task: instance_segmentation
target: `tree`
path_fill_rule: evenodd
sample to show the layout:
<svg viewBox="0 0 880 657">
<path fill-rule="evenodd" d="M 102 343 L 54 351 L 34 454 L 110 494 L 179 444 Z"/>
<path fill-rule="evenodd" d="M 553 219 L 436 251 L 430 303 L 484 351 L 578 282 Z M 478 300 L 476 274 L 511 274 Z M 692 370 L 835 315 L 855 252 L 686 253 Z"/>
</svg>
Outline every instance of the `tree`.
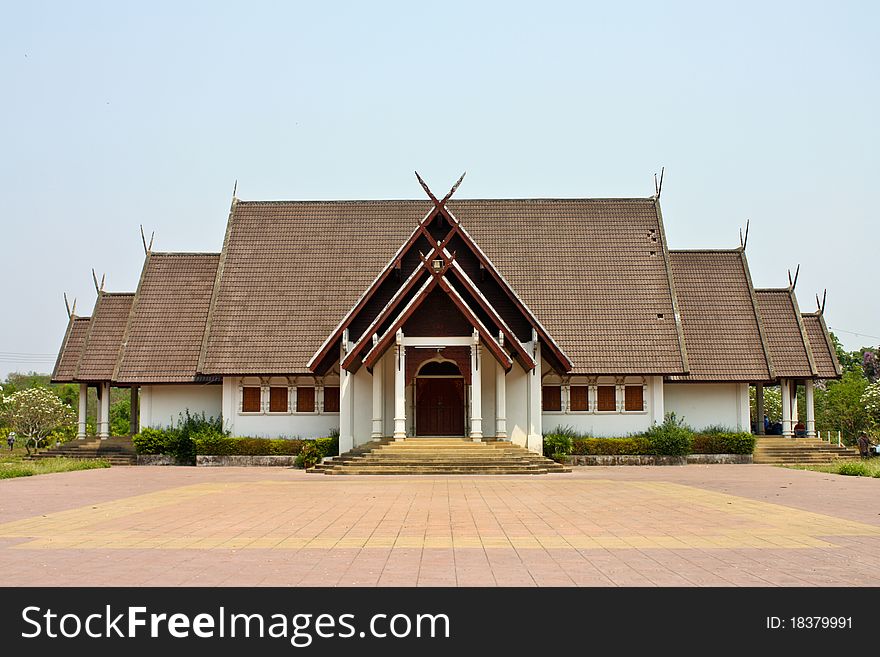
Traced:
<svg viewBox="0 0 880 657">
<path fill-rule="evenodd" d="M 34 387 L 7 394 L 0 393 L 0 416 L 11 429 L 25 438 L 25 445 L 28 455 L 32 454 L 30 448 L 32 444 L 36 452 L 49 434 L 56 429 L 71 425 L 76 419 L 76 414 L 70 406 L 64 403 L 51 391 L 44 387 Z"/>
<path fill-rule="evenodd" d="M 862 397 L 869 385 L 868 381 L 860 371 L 847 371 L 839 381 L 829 381 L 824 391 L 818 390 L 815 398 L 817 427 L 822 427 L 828 430 L 840 430 L 846 439 L 847 443 L 852 443 L 860 432 L 870 430 L 872 424 L 870 415 L 862 402 Z"/>
<path fill-rule="evenodd" d="M 781 421 L 782 410 L 781 393 L 779 386 L 764 387 L 764 411 L 771 423 Z M 756 417 L 757 410 L 756 395 L 756 389 L 752 385 L 749 389 L 750 399 L 750 403 L 752 414 L 752 421 L 758 421 Z M 763 422 L 763 417 L 759 420 Z"/>
</svg>

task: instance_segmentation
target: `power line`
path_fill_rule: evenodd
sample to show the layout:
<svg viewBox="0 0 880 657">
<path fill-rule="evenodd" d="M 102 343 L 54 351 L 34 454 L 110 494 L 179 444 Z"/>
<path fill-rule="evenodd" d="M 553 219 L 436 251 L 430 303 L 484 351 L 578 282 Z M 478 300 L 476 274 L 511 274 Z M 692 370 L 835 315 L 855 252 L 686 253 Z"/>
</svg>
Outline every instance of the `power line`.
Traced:
<svg viewBox="0 0 880 657">
<path fill-rule="evenodd" d="M 875 336 L 871 335 L 847 330 L 829 326 L 829 330 L 846 333 L 860 337 L 870 338 L 873 339 L 880 340 L 880 336 Z"/>
</svg>

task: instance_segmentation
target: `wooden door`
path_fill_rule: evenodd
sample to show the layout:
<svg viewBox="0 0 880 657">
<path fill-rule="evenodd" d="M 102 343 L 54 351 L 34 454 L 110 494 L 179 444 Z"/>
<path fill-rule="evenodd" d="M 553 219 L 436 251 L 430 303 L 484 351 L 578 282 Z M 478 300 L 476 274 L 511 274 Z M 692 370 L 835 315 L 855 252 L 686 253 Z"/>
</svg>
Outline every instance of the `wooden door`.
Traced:
<svg viewBox="0 0 880 657">
<path fill-rule="evenodd" d="M 460 378 L 418 378 L 416 385 L 416 431 L 417 435 L 425 436 L 464 435 L 464 381 Z"/>
</svg>

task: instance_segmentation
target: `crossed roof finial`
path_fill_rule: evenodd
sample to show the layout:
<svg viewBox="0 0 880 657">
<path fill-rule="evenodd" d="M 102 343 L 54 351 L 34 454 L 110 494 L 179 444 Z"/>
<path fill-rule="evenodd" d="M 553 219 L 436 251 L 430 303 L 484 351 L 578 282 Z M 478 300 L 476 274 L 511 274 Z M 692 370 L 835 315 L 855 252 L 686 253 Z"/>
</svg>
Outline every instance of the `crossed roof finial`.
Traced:
<svg viewBox="0 0 880 657">
<path fill-rule="evenodd" d="M 440 211 L 457 190 L 466 175 L 466 171 L 462 174 L 443 199 L 439 201 L 416 170 L 415 174 L 420 184 L 433 203 L 437 211 Z"/>
</svg>

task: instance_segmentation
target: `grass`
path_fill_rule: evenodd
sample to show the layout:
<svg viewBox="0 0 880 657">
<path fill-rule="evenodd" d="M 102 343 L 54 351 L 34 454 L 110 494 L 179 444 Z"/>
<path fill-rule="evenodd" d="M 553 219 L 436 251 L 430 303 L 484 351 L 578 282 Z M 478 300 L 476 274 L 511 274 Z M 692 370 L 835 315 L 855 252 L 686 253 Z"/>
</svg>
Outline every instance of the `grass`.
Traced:
<svg viewBox="0 0 880 657">
<path fill-rule="evenodd" d="M 110 467 L 110 463 L 103 459 L 88 460 L 72 459 L 60 457 L 30 461 L 24 459 L 26 452 L 23 448 L 16 448 L 11 451 L 4 449 L 0 455 L 0 479 L 4 479 L 45 474 Z"/>
<path fill-rule="evenodd" d="M 868 460 L 856 461 L 842 461 L 838 463 L 823 465 L 796 465 L 784 466 L 794 469 L 807 470 L 844 475 L 880 478 L 880 458 L 873 458 Z"/>
</svg>

